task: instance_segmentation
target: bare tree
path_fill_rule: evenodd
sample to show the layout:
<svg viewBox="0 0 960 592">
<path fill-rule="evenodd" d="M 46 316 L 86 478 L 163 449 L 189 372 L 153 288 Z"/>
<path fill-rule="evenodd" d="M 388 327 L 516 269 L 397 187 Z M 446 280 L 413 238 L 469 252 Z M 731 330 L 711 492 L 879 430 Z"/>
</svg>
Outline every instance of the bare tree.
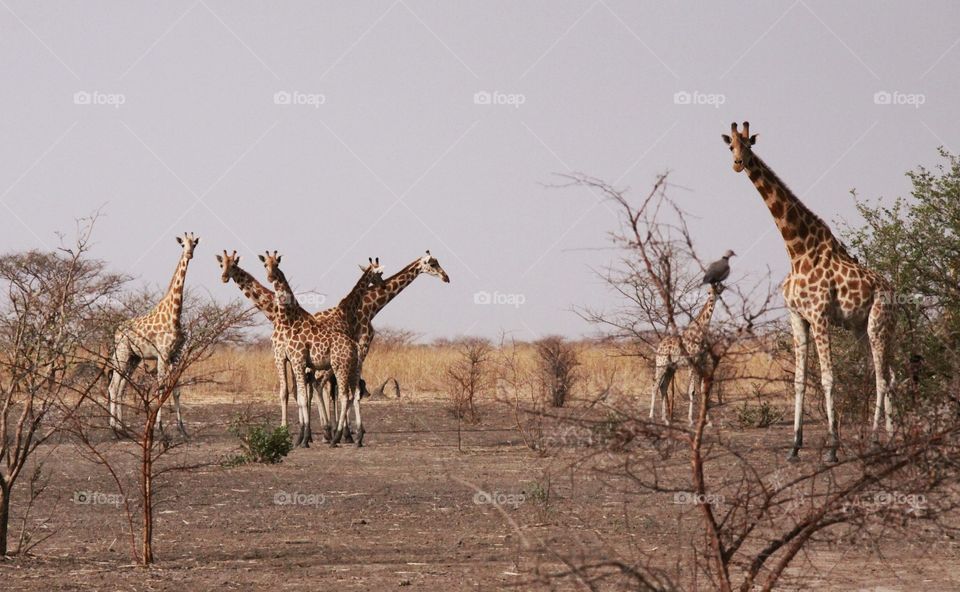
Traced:
<svg viewBox="0 0 960 592">
<path fill-rule="evenodd" d="M 158 488 L 163 477 L 170 473 L 195 469 L 217 463 L 219 458 L 187 465 L 173 453 L 185 440 L 175 440 L 157 426 L 157 414 L 170 400 L 175 390 L 218 381 L 216 375 L 199 373 L 196 369 L 213 354 L 217 346 L 244 341 L 244 330 L 254 324 L 253 312 L 240 301 L 223 304 L 201 299 L 189 291 L 185 299 L 183 324 L 186 340 L 178 358 L 162 381 L 146 375 L 139 380 L 135 376 L 127 377 L 133 394 L 128 415 L 138 419 L 128 434 L 135 445 L 133 450 L 126 449 L 111 439 L 99 437 L 105 428 L 108 411 L 99 399 L 92 413 L 77 415 L 69 427 L 82 454 L 89 460 L 104 467 L 116 486 L 124 507 L 133 558 L 145 566 L 154 562 L 153 537 Z M 139 470 L 133 475 L 123 471 L 120 467 L 132 455 Z M 139 508 L 131 504 L 135 490 Z M 140 521 L 138 545 L 135 524 Z"/>
<path fill-rule="evenodd" d="M 105 264 L 88 256 L 95 216 L 78 222 L 77 238 L 73 245 L 49 252 L 35 251 L 8 254 L 0 257 L 0 281 L 5 297 L 0 305 L 0 458 L 4 459 L 0 471 L 0 555 L 6 554 L 12 490 L 33 452 L 54 435 L 92 393 L 102 373 L 102 368 L 91 360 L 88 349 L 96 340 L 104 319 L 126 278 L 106 271 Z M 31 504 L 37 493 L 35 488 L 30 495 Z M 26 536 L 22 529 L 20 541 Z"/>
</svg>

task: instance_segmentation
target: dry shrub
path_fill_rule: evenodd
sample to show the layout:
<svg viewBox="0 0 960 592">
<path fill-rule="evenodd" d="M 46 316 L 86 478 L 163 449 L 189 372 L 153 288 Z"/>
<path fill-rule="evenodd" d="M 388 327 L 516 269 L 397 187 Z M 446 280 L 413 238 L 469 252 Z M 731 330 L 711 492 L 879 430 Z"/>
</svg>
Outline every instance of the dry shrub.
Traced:
<svg viewBox="0 0 960 592">
<path fill-rule="evenodd" d="M 446 369 L 446 389 L 453 405 L 453 412 L 458 421 L 463 420 L 469 423 L 477 423 L 480 417 L 477 407 L 477 397 L 492 387 L 494 383 L 488 366 L 493 360 L 493 349 L 487 340 L 475 338 L 461 340 L 455 347 L 458 356 Z"/>
<path fill-rule="evenodd" d="M 563 407 L 569 394 L 581 379 L 578 369 L 580 364 L 577 348 L 571 343 L 558 336 L 549 336 L 534 343 L 537 361 L 538 377 L 545 395 L 550 401 L 553 407 Z"/>
</svg>

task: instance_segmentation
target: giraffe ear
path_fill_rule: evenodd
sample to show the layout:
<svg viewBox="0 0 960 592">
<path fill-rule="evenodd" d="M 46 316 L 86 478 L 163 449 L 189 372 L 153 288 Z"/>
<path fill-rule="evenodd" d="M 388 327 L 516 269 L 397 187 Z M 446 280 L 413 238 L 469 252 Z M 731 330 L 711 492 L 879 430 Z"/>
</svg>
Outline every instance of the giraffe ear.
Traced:
<svg viewBox="0 0 960 592">
<path fill-rule="evenodd" d="M 219 253 L 218 255 L 217 253 L 216 258 L 219 263 L 223 263 L 223 258 Z"/>
<path fill-rule="evenodd" d="M 177 235 L 176 240 L 181 246 L 183 245 L 183 241 L 182 237 L 178 236 Z"/>
<path fill-rule="evenodd" d="M 757 140 L 758 136 L 758 134 L 755 134 L 751 136 L 750 135 L 749 142 L 751 146 L 755 144 Z"/>
<path fill-rule="evenodd" d="M 264 255 L 258 255 L 260 261 L 265 263 L 266 261 L 266 257 L 265 259 Z"/>
<path fill-rule="evenodd" d="M 722 138 L 726 145 L 727 143 L 727 145 L 731 144 L 732 140 L 730 136 L 726 134 L 722 134 Z"/>
<path fill-rule="evenodd" d="M 198 245 L 200 241 L 200 238 L 198 237 L 194 239 L 194 245 Z"/>
</svg>

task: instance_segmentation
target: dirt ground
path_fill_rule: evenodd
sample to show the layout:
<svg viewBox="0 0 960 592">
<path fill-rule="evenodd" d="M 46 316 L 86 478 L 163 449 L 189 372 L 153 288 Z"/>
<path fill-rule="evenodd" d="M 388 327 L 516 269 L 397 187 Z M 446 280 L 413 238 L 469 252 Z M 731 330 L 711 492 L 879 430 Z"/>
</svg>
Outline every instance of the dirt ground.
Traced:
<svg viewBox="0 0 960 592">
<path fill-rule="evenodd" d="M 156 565 L 146 570 L 133 564 L 124 513 L 107 495 L 117 491 L 103 469 L 84 458 L 72 444 L 41 448 L 34 458 L 47 458 L 44 470 L 50 485 L 34 506 L 29 522 L 37 537 L 53 534 L 28 556 L 0 561 L 2 590 L 379 590 L 401 588 L 425 590 L 586 589 L 573 580 L 539 582 L 536 575 L 562 571 L 561 557 L 576 561 L 619 559 L 629 563 L 645 560 L 680 577 L 687 575 L 700 517 L 694 506 L 677 504 L 670 495 L 642 492 L 622 477 L 603 475 L 574 462 L 585 450 L 572 446 L 543 457 L 522 444 L 511 413 L 502 407 L 485 409 L 482 423 L 463 434 L 462 451 L 458 450 L 456 423 L 444 408 L 427 402 L 373 400 L 364 406 L 368 446 L 331 448 L 318 442 L 308 450 L 294 450 L 282 464 L 223 467 L 216 463 L 236 450 L 236 439 L 226 431 L 226 422 L 248 406 L 227 404 L 193 405 L 185 409 L 192 438 L 169 457 L 185 464 L 212 463 L 188 472 L 171 472 L 160 479 L 155 543 Z M 931 538 L 887 541 L 879 548 L 814 545 L 797 562 L 785 589 L 890 590 L 960 590 L 960 549 L 956 541 Z M 768 429 L 743 431 L 735 434 L 771 472 L 782 465 L 792 428 L 784 423 Z M 110 452 L 128 476 L 133 474 L 132 442 L 113 444 Z M 664 461 L 664 471 L 681 475 L 690 468 L 681 454 Z M 11 539 L 18 533 L 25 493 L 21 489 L 14 501 Z M 278 413 L 273 406 L 258 402 L 253 409 L 272 418 Z M 623 581 L 609 580 L 600 589 L 621 589 Z M 530 550 L 543 543 L 557 554 Z M 87 492 L 86 504 L 75 500 L 78 492 Z M 822 438 L 814 425 L 807 439 Z"/>
</svg>

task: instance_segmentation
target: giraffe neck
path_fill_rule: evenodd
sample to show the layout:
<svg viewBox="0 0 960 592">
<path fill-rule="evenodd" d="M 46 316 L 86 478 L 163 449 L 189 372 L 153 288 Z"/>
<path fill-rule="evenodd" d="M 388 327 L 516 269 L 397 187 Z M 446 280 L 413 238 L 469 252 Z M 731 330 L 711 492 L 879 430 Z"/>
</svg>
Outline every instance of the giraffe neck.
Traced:
<svg viewBox="0 0 960 592">
<path fill-rule="evenodd" d="M 386 279 L 383 286 L 375 287 L 370 290 L 371 298 L 365 299 L 360 311 L 361 321 L 368 322 L 395 297 L 415 280 L 420 274 L 419 259 L 408 265 L 392 276 Z"/>
<path fill-rule="evenodd" d="M 816 251 L 826 245 L 830 250 L 849 258 L 844 246 L 832 233 L 826 223 L 805 206 L 796 196 L 758 156 L 752 154 L 745 164 L 749 177 L 766 204 L 782 236 L 793 267 L 797 268 L 800 260 L 813 256 Z"/>
<path fill-rule="evenodd" d="M 232 277 L 246 298 L 250 300 L 254 306 L 264 314 L 271 323 L 275 320 L 277 313 L 274 293 L 255 279 L 250 273 L 238 267 L 234 267 L 234 271 Z"/>
<path fill-rule="evenodd" d="M 717 294 L 715 290 L 711 289 L 709 297 L 701 310 L 693 321 L 683 332 L 683 337 L 685 341 L 700 344 L 710 322 L 715 308 Z"/>
<path fill-rule="evenodd" d="M 275 278 L 273 284 L 275 292 L 274 297 L 274 305 L 277 313 L 276 322 L 281 322 L 285 324 L 289 324 L 300 315 L 304 313 L 297 300 L 282 271 L 275 269 L 274 274 Z"/>
<path fill-rule="evenodd" d="M 369 289 L 371 273 L 369 269 L 363 272 L 363 273 L 349 293 L 339 302 L 338 307 L 345 316 L 348 323 L 352 326 L 358 321 L 358 312 L 360 309 L 365 295 Z"/>
<path fill-rule="evenodd" d="M 156 312 L 167 313 L 171 325 L 175 327 L 179 327 L 182 312 L 184 287 L 187 270 L 190 260 L 184 252 L 181 256 L 176 269 L 164 296 L 155 308 Z"/>
</svg>

